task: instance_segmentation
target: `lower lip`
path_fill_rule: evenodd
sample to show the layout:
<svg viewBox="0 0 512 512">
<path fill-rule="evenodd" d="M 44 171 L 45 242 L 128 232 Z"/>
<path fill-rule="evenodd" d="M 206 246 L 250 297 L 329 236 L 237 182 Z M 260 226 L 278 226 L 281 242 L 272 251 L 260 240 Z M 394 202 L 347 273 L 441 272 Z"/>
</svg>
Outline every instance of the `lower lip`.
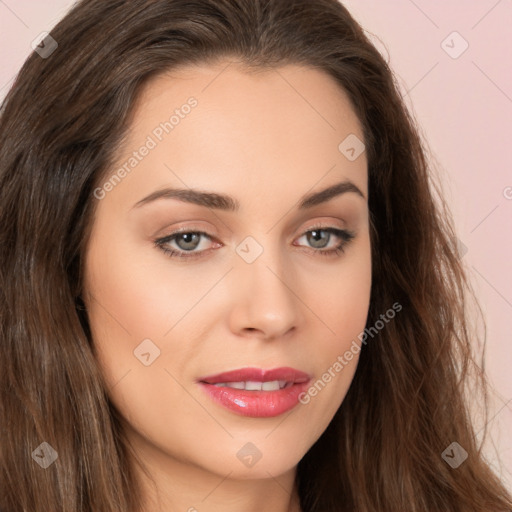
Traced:
<svg viewBox="0 0 512 512">
<path fill-rule="evenodd" d="M 244 416 L 264 418 L 278 416 L 294 408 L 299 402 L 299 395 L 306 390 L 308 386 L 308 382 L 300 383 L 295 384 L 289 387 L 274 391 L 251 391 L 243 390 L 227 387 L 220 387 L 202 382 L 199 382 L 201 386 L 215 402 L 234 412 Z"/>
</svg>

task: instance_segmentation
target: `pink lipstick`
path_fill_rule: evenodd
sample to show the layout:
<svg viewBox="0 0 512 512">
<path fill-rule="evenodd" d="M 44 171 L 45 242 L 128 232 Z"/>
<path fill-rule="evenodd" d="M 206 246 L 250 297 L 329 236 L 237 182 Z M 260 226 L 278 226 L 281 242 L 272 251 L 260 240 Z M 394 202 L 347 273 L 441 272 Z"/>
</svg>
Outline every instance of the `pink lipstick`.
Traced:
<svg viewBox="0 0 512 512">
<path fill-rule="evenodd" d="M 290 410 L 297 405 L 299 395 L 306 390 L 310 379 L 309 375 L 301 371 L 288 367 L 284 367 L 268 370 L 257 368 L 244 368 L 204 377 L 197 380 L 201 387 L 215 402 L 240 415 L 252 417 L 274 417 Z"/>
</svg>

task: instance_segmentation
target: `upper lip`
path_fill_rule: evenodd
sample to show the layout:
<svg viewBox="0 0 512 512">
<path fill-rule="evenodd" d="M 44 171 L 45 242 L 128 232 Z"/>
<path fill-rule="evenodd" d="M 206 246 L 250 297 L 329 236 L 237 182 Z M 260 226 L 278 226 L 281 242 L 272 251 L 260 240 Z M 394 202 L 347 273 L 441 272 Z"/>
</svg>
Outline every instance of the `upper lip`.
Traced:
<svg viewBox="0 0 512 512">
<path fill-rule="evenodd" d="M 248 381 L 259 382 L 282 381 L 297 383 L 307 382 L 310 378 L 308 374 L 299 370 L 289 367 L 284 367 L 266 370 L 261 368 L 248 367 L 250 368 L 242 368 L 209 376 L 201 377 L 198 382 L 212 384 L 234 382 L 244 382 Z"/>
</svg>

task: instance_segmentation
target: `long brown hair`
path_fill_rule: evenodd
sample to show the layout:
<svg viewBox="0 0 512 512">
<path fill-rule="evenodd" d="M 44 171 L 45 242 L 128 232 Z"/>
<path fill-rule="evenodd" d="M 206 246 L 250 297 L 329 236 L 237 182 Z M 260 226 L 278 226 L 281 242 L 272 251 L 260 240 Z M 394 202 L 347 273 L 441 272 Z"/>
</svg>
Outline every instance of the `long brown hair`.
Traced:
<svg viewBox="0 0 512 512">
<path fill-rule="evenodd" d="M 347 92 L 363 126 L 368 160 L 373 282 L 367 325 L 372 326 L 395 301 L 403 306 L 400 314 L 363 347 L 354 380 L 341 406 L 325 432 L 298 464 L 297 483 L 304 512 L 497 511 L 512 510 L 512 498 L 484 459 L 476 440 L 465 389 L 470 381 L 479 385 L 486 404 L 487 379 L 474 360 L 475 335 L 468 326 L 466 306 L 473 294 L 453 240 L 456 236 L 449 211 L 427 161 L 425 145 L 401 98 L 391 70 L 346 9 L 335 0 L 81 0 L 50 33 L 58 48 L 49 41 L 26 60 L 0 110 L 0 509 L 6 512 L 26 511 L 99 512 L 140 511 L 141 497 L 118 413 L 111 405 L 97 362 L 80 295 L 82 287 L 82 259 L 95 209 L 94 187 L 110 172 L 114 156 L 126 133 L 134 103 L 149 79 L 180 65 L 212 63 L 222 58 L 234 58 L 255 69 L 297 64 L 324 70 Z M 455 441 L 468 453 L 467 459 L 455 469 L 441 455 Z M 49 446 L 59 457 L 44 470 L 35 458 L 52 455 Z"/>
</svg>

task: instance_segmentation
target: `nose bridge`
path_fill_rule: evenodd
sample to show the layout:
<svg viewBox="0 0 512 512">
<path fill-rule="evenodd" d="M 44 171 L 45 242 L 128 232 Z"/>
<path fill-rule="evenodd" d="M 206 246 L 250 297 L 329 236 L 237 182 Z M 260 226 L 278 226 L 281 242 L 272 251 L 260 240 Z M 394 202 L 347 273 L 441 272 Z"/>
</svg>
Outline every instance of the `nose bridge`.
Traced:
<svg viewBox="0 0 512 512">
<path fill-rule="evenodd" d="M 297 326 L 300 304 L 293 290 L 293 269 L 285 260 L 285 254 L 277 242 L 272 240 L 272 236 L 259 236 L 261 243 L 252 237 L 247 237 L 237 248 L 237 259 L 234 272 L 234 281 L 236 302 L 232 311 L 232 320 L 233 328 L 237 330 L 258 330 L 267 337 L 276 337 L 284 334 L 293 327 Z"/>
</svg>

